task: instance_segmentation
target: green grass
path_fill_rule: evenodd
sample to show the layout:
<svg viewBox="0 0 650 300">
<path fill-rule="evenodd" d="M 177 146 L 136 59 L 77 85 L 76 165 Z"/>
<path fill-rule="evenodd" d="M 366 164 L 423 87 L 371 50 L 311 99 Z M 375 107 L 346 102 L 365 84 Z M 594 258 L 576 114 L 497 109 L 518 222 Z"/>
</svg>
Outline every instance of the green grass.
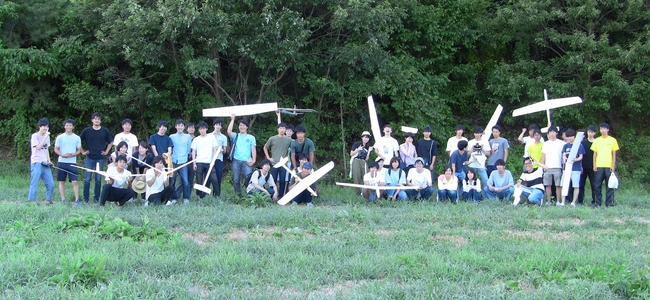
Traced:
<svg viewBox="0 0 650 300">
<path fill-rule="evenodd" d="M 644 299 L 650 298 L 650 206 L 648 193 L 641 186 L 626 186 L 616 194 L 617 206 L 609 209 L 528 206 L 516 207 L 496 201 L 457 204 L 420 202 L 366 204 L 350 189 L 323 185 L 315 208 L 270 206 L 256 209 L 233 204 L 231 187 L 226 186 L 222 200 L 209 197 L 199 202 L 193 197 L 192 204 L 169 207 L 144 207 L 137 202 L 124 207 L 87 205 L 80 207 L 69 205 L 38 206 L 27 203 L 27 172 L 17 170 L 0 178 L 0 223 L 3 229 L 0 247 L 4 255 L 0 267 L 1 299 L 67 298 L 80 299 L 419 299 Z M 39 200 L 44 198 L 44 186 L 39 186 Z M 72 193 L 71 185 L 67 183 L 68 194 Z M 60 198 L 55 187 L 55 202 Z"/>
</svg>

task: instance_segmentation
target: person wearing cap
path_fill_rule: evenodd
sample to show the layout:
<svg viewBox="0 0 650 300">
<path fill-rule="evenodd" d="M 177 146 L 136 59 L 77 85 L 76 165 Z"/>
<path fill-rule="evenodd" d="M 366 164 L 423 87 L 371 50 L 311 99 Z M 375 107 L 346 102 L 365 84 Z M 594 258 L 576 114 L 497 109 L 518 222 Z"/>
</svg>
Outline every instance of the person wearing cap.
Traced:
<svg viewBox="0 0 650 300">
<path fill-rule="evenodd" d="M 595 139 L 590 149 L 594 152 L 593 159 L 593 170 L 595 173 L 595 177 L 593 186 L 595 190 L 593 207 L 599 207 L 602 203 L 602 182 L 606 181 L 606 195 L 605 204 L 607 207 L 614 206 L 614 195 L 615 189 L 609 187 L 609 180 L 611 173 L 615 173 L 616 165 L 617 151 L 619 150 L 619 146 L 617 140 L 609 135 L 610 125 L 604 122 L 599 125 L 601 136 Z"/>
<path fill-rule="evenodd" d="M 311 175 L 313 167 L 310 162 L 305 162 L 301 167 L 301 171 L 296 174 L 298 178 L 292 177 L 289 187 L 289 190 L 295 188 L 298 183 L 303 179 Z M 292 205 L 297 205 L 303 203 L 310 207 L 313 206 L 312 199 L 313 196 L 309 190 L 306 189 L 293 199 Z M 312 190 L 317 191 L 317 185 L 318 184 L 314 183 L 310 186 Z"/>
<path fill-rule="evenodd" d="M 216 153 L 218 150 L 218 145 L 214 135 L 210 134 L 208 136 L 207 131 L 208 126 L 206 122 L 201 121 L 197 124 L 200 135 L 193 139 L 190 147 L 192 150 L 193 168 L 195 171 L 196 179 L 199 184 L 203 184 L 207 175 L 208 178 L 208 183 L 212 183 L 213 187 L 216 187 L 215 194 L 220 195 L 220 189 L 221 185 L 216 176 L 216 171 L 213 165 L 213 167 L 209 174 L 208 172 L 211 162 L 215 159 Z M 200 198 L 204 198 L 206 194 L 203 192 L 197 190 L 197 194 Z"/>
<path fill-rule="evenodd" d="M 72 166 L 77 164 L 77 157 L 81 152 L 81 138 L 73 132 L 75 124 L 75 121 L 71 119 L 64 120 L 64 126 L 65 132 L 56 137 L 54 151 L 58 155 L 57 168 L 58 166 L 57 175 L 58 187 L 62 202 L 65 203 L 65 181 L 68 177 L 73 186 L 73 189 L 76 205 L 81 205 L 78 181 L 78 169 Z"/>
<path fill-rule="evenodd" d="M 551 203 L 552 199 L 552 187 L 555 183 L 555 192 L 560 198 L 561 192 L 562 164 L 562 150 L 565 143 L 557 138 L 558 130 L 555 126 L 549 126 L 547 135 L 548 140 L 544 142 L 542 149 L 542 157 L 540 161 L 541 164 L 546 165 L 547 168 L 544 173 L 543 182 L 546 191 L 547 203 Z M 561 203 L 558 199 L 558 204 Z"/>
<path fill-rule="evenodd" d="M 191 147 L 192 139 L 189 135 L 185 133 L 185 121 L 181 119 L 177 119 L 175 122 L 176 133 L 169 136 L 173 143 L 172 158 L 172 162 L 174 166 L 179 166 L 188 162 L 188 156 L 191 155 Z M 177 190 L 176 188 L 171 203 L 175 204 L 181 194 L 183 195 L 183 200 L 185 204 L 189 203 L 191 188 L 190 182 L 188 176 L 188 169 L 192 168 L 192 166 L 185 166 L 173 172 L 174 173 L 173 177 L 169 184 L 174 188 L 177 178 L 180 178 L 180 183 Z"/>
<path fill-rule="evenodd" d="M 568 159 L 570 153 L 574 143 L 576 133 L 574 129 L 569 128 L 565 132 L 567 139 L 567 143 L 563 147 L 563 160 L 564 164 L 572 164 L 571 179 L 571 183 L 573 188 L 573 192 L 571 205 L 576 207 L 579 193 L 580 177 L 583 169 L 582 162 L 584 159 L 585 150 L 582 144 L 578 145 L 578 149 L 576 157 L 572 159 Z M 562 203 L 564 204 L 565 200 L 562 196 Z"/>
<path fill-rule="evenodd" d="M 474 170 L 474 171 L 480 178 L 483 183 L 487 182 L 488 178 L 488 172 L 486 166 L 487 159 L 490 154 L 491 150 L 490 143 L 486 140 L 482 139 L 484 132 L 483 128 L 479 126 L 473 127 L 473 133 L 475 138 L 469 141 L 467 149 L 472 152 L 469 155 L 469 160 L 467 164 L 468 167 Z"/>
<path fill-rule="evenodd" d="M 38 121 L 38 131 L 31 135 L 30 177 L 30 185 L 28 195 L 28 200 L 36 203 L 36 196 L 39 180 L 42 180 L 46 188 L 46 198 L 47 204 L 53 204 L 52 199 L 54 187 L 54 182 L 51 169 L 50 170 L 51 162 L 48 148 L 49 148 L 51 144 L 50 140 L 49 125 L 49 121 L 47 118 L 43 118 Z"/>
<path fill-rule="evenodd" d="M 257 158 L 256 145 L 256 138 L 248 133 L 249 123 L 244 119 L 239 119 L 237 123 L 238 125 L 238 133 L 233 132 L 236 115 L 233 113 L 229 124 L 227 128 L 227 133 L 230 139 L 233 144 L 232 163 L 233 184 L 235 193 L 240 197 L 242 197 L 241 190 L 241 177 L 246 178 L 252 171 L 252 167 L 255 163 Z"/>
<path fill-rule="evenodd" d="M 103 188 L 100 202 L 100 206 L 104 206 L 107 201 L 114 201 L 118 206 L 122 206 L 132 198 L 135 196 L 135 192 L 131 189 L 131 185 L 133 178 L 130 171 L 126 170 L 127 164 L 127 159 L 126 155 L 120 155 L 116 157 L 115 164 L 107 169 L 105 178 L 106 183 Z"/>
<path fill-rule="evenodd" d="M 499 198 L 509 202 L 514 190 L 514 180 L 512 175 L 510 171 L 506 169 L 506 164 L 504 160 L 500 159 L 496 163 L 496 170 L 492 172 L 485 186 L 484 190 L 484 194 L 487 199 L 494 199 Z"/>
<path fill-rule="evenodd" d="M 304 125 L 301 124 L 295 127 L 296 136 L 296 140 L 292 141 L 290 148 L 292 165 L 297 165 L 297 155 L 300 153 L 307 155 L 311 164 L 314 165 L 315 163 L 314 153 L 316 152 L 315 146 L 312 140 L 306 137 L 306 129 Z"/>
<path fill-rule="evenodd" d="M 432 175 L 432 178 L 435 178 L 435 165 L 436 159 L 438 155 L 438 146 L 436 141 L 431 138 L 432 129 L 429 125 L 425 125 L 422 131 L 424 137 L 420 139 L 416 142 L 416 152 L 418 156 L 423 158 L 424 163 L 424 167 L 429 169 Z"/>
<path fill-rule="evenodd" d="M 457 146 L 460 141 L 462 140 L 467 141 L 467 139 L 463 136 L 464 130 L 464 126 L 459 124 L 455 126 L 455 136 L 450 137 L 447 142 L 446 151 L 449 156 L 451 156 L 455 150 L 458 150 Z"/>
<path fill-rule="evenodd" d="M 378 174 L 383 175 L 385 176 L 386 170 L 390 168 L 391 167 L 385 168 L 384 169 L 385 162 L 384 158 L 380 157 L 377 157 L 374 161 L 378 163 Z M 392 157 L 395 158 L 397 157 Z M 399 161 L 399 158 L 398 159 Z"/>
<path fill-rule="evenodd" d="M 375 186 L 385 186 L 385 176 L 379 176 L 377 172 L 378 166 L 377 162 L 372 162 L 368 164 L 369 172 L 365 174 L 363 178 L 364 180 L 364 185 Z M 363 197 L 371 202 L 375 202 L 380 195 L 381 197 L 382 191 L 378 193 L 374 190 L 370 188 L 363 188 Z"/>
<path fill-rule="evenodd" d="M 351 158 L 350 163 L 350 176 L 355 184 L 363 184 L 363 179 L 364 175 L 367 171 L 367 161 L 373 148 L 370 144 L 370 140 L 371 134 L 367 131 L 363 131 L 361 136 L 361 140 L 354 143 L 351 148 L 350 154 Z M 362 192 L 361 188 L 356 188 L 357 195 Z"/>
<path fill-rule="evenodd" d="M 424 160 L 418 156 L 415 161 L 415 168 L 411 169 L 408 173 L 407 178 L 407 185 L 412 186 L 416 186 L 419 188 L 416 190 L 407 190 L 406 192 L 409 197 L 415 199 L 419 199 L 428 200 L 431 195 L 435 192 L 435 190 L 432 185 L 432 180 L 430 171 L 424 169 Z"/>
<path fill-rule="evenodd" d="M 172 154 L 173 143 L 169 136 L 165 134 L 168 129 L 169 125 L 167 121 L 161 120 L 157 123 L 157 132 L 153 134 L 149 137 L 149 142 L 152 152 L 156 156 L 161 156 L 164 154 L 171 156 Z"/>
<path fill-rule="evenodd" d="M 277 124 L 277 134 L 269 138 L 263 148 L 264 153 L 267 159 L 273 164 L 280 161 L 284 157 L 286 157 L 292 142 L 292 139 L 286 136 L 286 124 L 281 122 Z M 272 166 L 271 171 L 273 177 L 278 186 L 277 190 L 279 191 L 278 197 L 283 198 L 286 188 L 286 169 L 281 166 L 276 168 Z"/>
<path fill-rule="evenodd" d="M 155 156 L 153 162 L 153 168 L 148 169 L 145 174 L 146 185 L 145 190 L 146 200 L 144 206 L 149 206 L 149 204 L 164 204 L 169 202 L 174 193 L 173 187 L 169 185 L 169 176 L 164 173 L 164 160 L 162 156 Z M 207 124 L 204 123 L 205 129 L 207 132 Z"/>
<path fill-rule="evenodd" d="M 500 159 L 507 163 L 508 159 L 509 151 L 509 144 L 508 140 L 500 136 L 502 130 L 499 125 L 492 126 L 492 132 L 493 138 L 489 141 L 490 147 L 490 154 L 487 164 L 487 173 L 489 174 L 496 169 L 495 165 L 496 161 Z"/>
<path fill-rule="evenodd" d="M 406 186 L 406 174 L 404 170 L 400 169 L 400 161 L 398 157 L 393 157 L 390 162 L 390 168 L 385 170 L 385 186 Z M 398 190 L 386 190 L 386 194 L 391 201 L 400 200 L 405 200 L 409 197 L 404 190 Z"/>
<path fill-rule="evenodd" d="M 115 135 L 112 144 L 113 146 L 117 146 L 121 142 L 126 142 L 128 146 L 128 154 L 132 156 L 137 150 L 139 144 L 137 136 L 130 132 L 133 124 L 132 120 L 127 118 L 122 120 L 121 124 L 123 132 L 119 133 Z M 117 151 L 117 149 L 114 150 Z"/>
<path fill-rule="evenodd" d="M 213 122 L 213 132 L 210 134 L 214 136 L 217 144 L 217 151 L 220 147 L 221 151 L 214 158 L 214 164 L 213 168 L 215 175 L 215 180 L 210 182 L 212 186 L 212 194 L 218 197 L 220 197 L 223 174 L 224 166 L 224 155 L 227 151 L 228 143 L 228 139 L 226 135 L 221 133 L 224 124 L 222 118 L 216 118 Z"/>
<path fill-rule="evenodd" d="M 279 196 L 278 190 L 275 183 L 273 176 L 269 176 L 272 162 L 268 159 L 263 159 L 258 168 L 252 173 L 250 181 L 247 186 L 246 190 L 247 194 L 253 194 L 254 192 L 263 193 L 267 194 L 272 200 L 277 201 Z"/>
<path fill-rule="evenodd" d="M 594 153 L 591 147 L 595 139 L 595 136 L 598 131 L 598 127 L 594 125 L 588 125 L 586 132 L 586 136 L 581 143 L 585 151 L 582 162 L 583 169 L 581 174 L 579 192 L 577 204 L 583 204 L 584 200 L 585 193 L 584 189 L 586 185 L 586 180 L 589 179 L 589 183 L 591 187 L 591 191 L 592 199 L 591 197 L 592 204 L 594 204 L 595 194 L 595 188 L 592 186 L 595 182 L 595 173 L 593 169 L 593 157 Z"/>
<path fill-rule="evenodd" d="M 383 130 L 384 136 L 380 137 L 375 137 L 374 151 L 377 156 L 382 158 L 385 165 L 383 166 L 386 168 L 391 168 L 388 164 L 393 157 L 398 157 L 399 147 L 397 140 L 392 137 L 391 134 L 393 130 L 391 124 L 385 124 Z"/>
<path fill-rule="evenodd" d="M 405 143 L 401 144 L 399 149 L 402 167 L 407 173 L 413 166 L 415 159 L 418 155 L 416 152 L 416 148 L 413 144 L 414 134 L 410 132 L 405 132 Z"/>
<path fill-rule="evenodd" d="M 101 125 L 104 116 L 98 112 L 94 112 L 91 116 L 92 126 L 84 128 L 79 136 L 82 142 L 82 156 L 85 155 L 84 165 L 86 169 L 95 169 L 98 163 L 100 169 L 104 169 L 105 158 L 110 152 L 112 145 L 113 139 L 109 130 Z M 90 197 L 90 184 L 94 172 L 90 171 L 84 171 L 83 192 L 83 200 L 87 203 Z M 95 203 L 99 202 L 101 190 L 101 176 L 95 173 L 94 184 L 94 192 L 93 199 Z M 83 148 L 85 142 L 85 151 Z"/>
</svg>

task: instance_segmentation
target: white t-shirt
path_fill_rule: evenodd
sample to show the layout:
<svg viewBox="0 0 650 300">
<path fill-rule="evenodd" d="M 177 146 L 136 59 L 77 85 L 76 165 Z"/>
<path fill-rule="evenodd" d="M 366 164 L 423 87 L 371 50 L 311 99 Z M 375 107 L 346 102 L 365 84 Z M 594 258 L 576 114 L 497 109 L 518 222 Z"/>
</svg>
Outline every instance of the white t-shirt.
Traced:
<svg viewBox="0 0 650 300">
<path fill-rule="evenodd" d="M 156 177 L 156 179 L 153 184 L 154 185 L 149 186 L 148 184 L 145 184 L 146 188 L 146 197 L 147 201 L 150 195 L 158 193 L 164 190 L 164 184 L 165 178 L 168 176 L 158 176 L 157 178 L 154 169 L 148 169 L 145 174 L 145 178 L 147 182 Z"/>
<path fill-rule="evenodd" d="M 218 144 L 217 140 L 213 134 L 207 134 L 205 137 L 201 136 L 196 137 L 192 140 L 191 147 L 192 150 L 196 150 L 195 157 L 196 158 L 195 163 L 211 163 L 213 156 L 214 151 Z"/>
<path fill-rule="evenodd" d="M 363 180 L 365 185 L 365 182 L 368 182 L 368 185 L 378 185 L 385 184 L 385 173 L 384 176 L 382 176 L 377 172 L 374 177 L 370 176 L 373 175 L 369 172 L 365 174 L 364 173 Z"/>
<path fill-rule="evenodd" d="M 553 141 L 546 141 L 542 148 L 542 152 L 545 156 L 545 160 L 544 164 L 549 168 L 562 168 L 562 150 L 565 142 L 557 139 Z"/>
<path fill-rule="evenodd" d="M 468 167 L 473 168 L 485 168 L 486 163 L 487 159 L 487 155 L 485 153 L 490 151 L 491 149 L 490 145 L 488 141 L 484 139 L 478 141 L 475 139 L 473 139 L 468 142 L 467 150 L 470 156 L 469 161 L 478 160 L 469 164 Z M 482 146 L 483 152 L 479 153 L 474 152 L 474 147 L 477 143 Z"/>
<path fill-rule="evenodd" d="M 420 173 L 418 173 L 416 168 L 412 168 L 411 170 L 410 168 L 407 178 L 407 183 L 411 183 L 417 186 L 422 186 L 426 185 L 428 186 L 432 186 L 432 182 L 431 173 L 429 170 L 425 169 Z"/>
<path fill-rule="evenodd" d="M 263 187 L 268 184 L 269 187 L 273 187 L 275 190 L 275 184 L 273 176 L 268 176 L 268 181 L 265 180 L 267 175 L 263 174 L 261 169 L 256 169 L 258 170 L 254 170 L 251 176 L 251 181 L 247 186 L 246 192 L 248 193 L 253 190 L 255 189 L 255 184 L 254 186 L 253 182 L 257 181 L 257 184 L 262 187 Z"/>
<path fill-rule="evenodd" d="M 139 145 L 137 137 L 133 134 L 132 133 L 126 134 L 122 132 L 115 135 L 113 143 L 113 146 L 116 147 L 120 142 L 125 141 L 127 144 L 129 149 L 127 151 L 131 156 L 133 153 L 133 149 Z"/>
<path fill-rule="evenodd" d="M 378 151 L 383 154 L 384 160 L 384 165 L 388 165 L 390 161 L 394 156 L 395 152 L 399 151 L 399 145 L 396 139 L 389 137 L 382 136 L 376 140 L 374 147 Z"/>
<path fill-rule="evenodd" d="M 106 177 L 105 179 L 107 183 L 112 178 L 113 182 L 112 186 L 116 188 L 124 189 L 128 188 L 128 183 L 130 178 L 131 172 L 127 170 L 123 170 L 122 174 L 117 171 L 117 167 L 109 167 L 106 172 L 106 174 L 111 177 Z"/>
<path fill-rule="evenodd" d="M 446 151 L 450 153 L 450 154 L 457 150 L 458 150 L 458 142 L 462 140 L 468 141 L 467 140 L 465 137 L 461 137 L 460 139 L 456 138 L 456 136 L 452 136 L 454 137 L 449 138 L 447 144 Z"/>
</svg>

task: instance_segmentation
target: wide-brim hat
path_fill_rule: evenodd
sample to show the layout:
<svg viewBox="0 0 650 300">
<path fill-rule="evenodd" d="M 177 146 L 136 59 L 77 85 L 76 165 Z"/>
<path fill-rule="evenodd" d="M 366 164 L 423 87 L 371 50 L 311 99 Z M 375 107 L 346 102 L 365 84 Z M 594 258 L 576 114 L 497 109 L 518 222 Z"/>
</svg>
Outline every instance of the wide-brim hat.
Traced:
<svg viewBox="0 0 650 300">
<path fill-rule="evenodd" d="M 136 180 L 138 181 L 132 181 L 132 189 L 135 193 L 140 194 L 145 193 L 146 189 L 146 183 L 143 181 Z"/>
<path fill-rule="evenodd" d="M 363 131 L 361 135 L 362 136 L 366 136 L 371 137 L 371 134 L 367 131 Z"/>
</svg>

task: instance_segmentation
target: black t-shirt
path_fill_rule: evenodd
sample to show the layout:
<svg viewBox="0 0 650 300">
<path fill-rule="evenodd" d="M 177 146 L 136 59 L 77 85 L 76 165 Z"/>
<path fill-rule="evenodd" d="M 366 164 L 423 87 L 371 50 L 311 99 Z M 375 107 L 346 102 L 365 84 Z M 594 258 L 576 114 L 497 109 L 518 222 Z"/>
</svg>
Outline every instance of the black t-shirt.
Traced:
<svg viewBox="0 0 650 300">
<path fill-rule="evenodd" d="M 102 159 L 104 156 L 100 153 L 107 148 L 107 145 L 113 143 L 113 138 L 107 128 L 103 127 L 96 131 L 92 126 L 86 128 L 81 132 L 80 137 L 81 141 L 86 143 L 86 150 L 89 150 L 87 157 L 95 160 Z"/>
<path fill-rule="evenodd" d="M 370 147 L 370 143 L 367 143 L 365 147 L 360 150 L 357 154 L 356 158 L 363 159 L 365 160 L 368 154 L 368 148 Z M 362 142 L 358 141 L 354 143 L 352 147 L 352 150 L 356 150 L 361 144 L 361 143 Z"/>
<path fill-rule="evenodd" d="M 423 157 L 425 165 L 430 165 L 431 160 L 432 156 L 438 156 L 438 152 L 437 143 L 433 139 L 427 140 L 423 139 L 419 139 L 416 144 L 416 151 L 419 157 Z"/>
<path fill-rule="evenodd" d="M 582 164 L 583 169 L 593 169 L 593 157 L 594 153 L 591 149 L 592 142 L 591 142 L 586 138 L 581 141 L 581 143 L 585 151 L 585 154 L 583 155 Z"/>
</svg>

